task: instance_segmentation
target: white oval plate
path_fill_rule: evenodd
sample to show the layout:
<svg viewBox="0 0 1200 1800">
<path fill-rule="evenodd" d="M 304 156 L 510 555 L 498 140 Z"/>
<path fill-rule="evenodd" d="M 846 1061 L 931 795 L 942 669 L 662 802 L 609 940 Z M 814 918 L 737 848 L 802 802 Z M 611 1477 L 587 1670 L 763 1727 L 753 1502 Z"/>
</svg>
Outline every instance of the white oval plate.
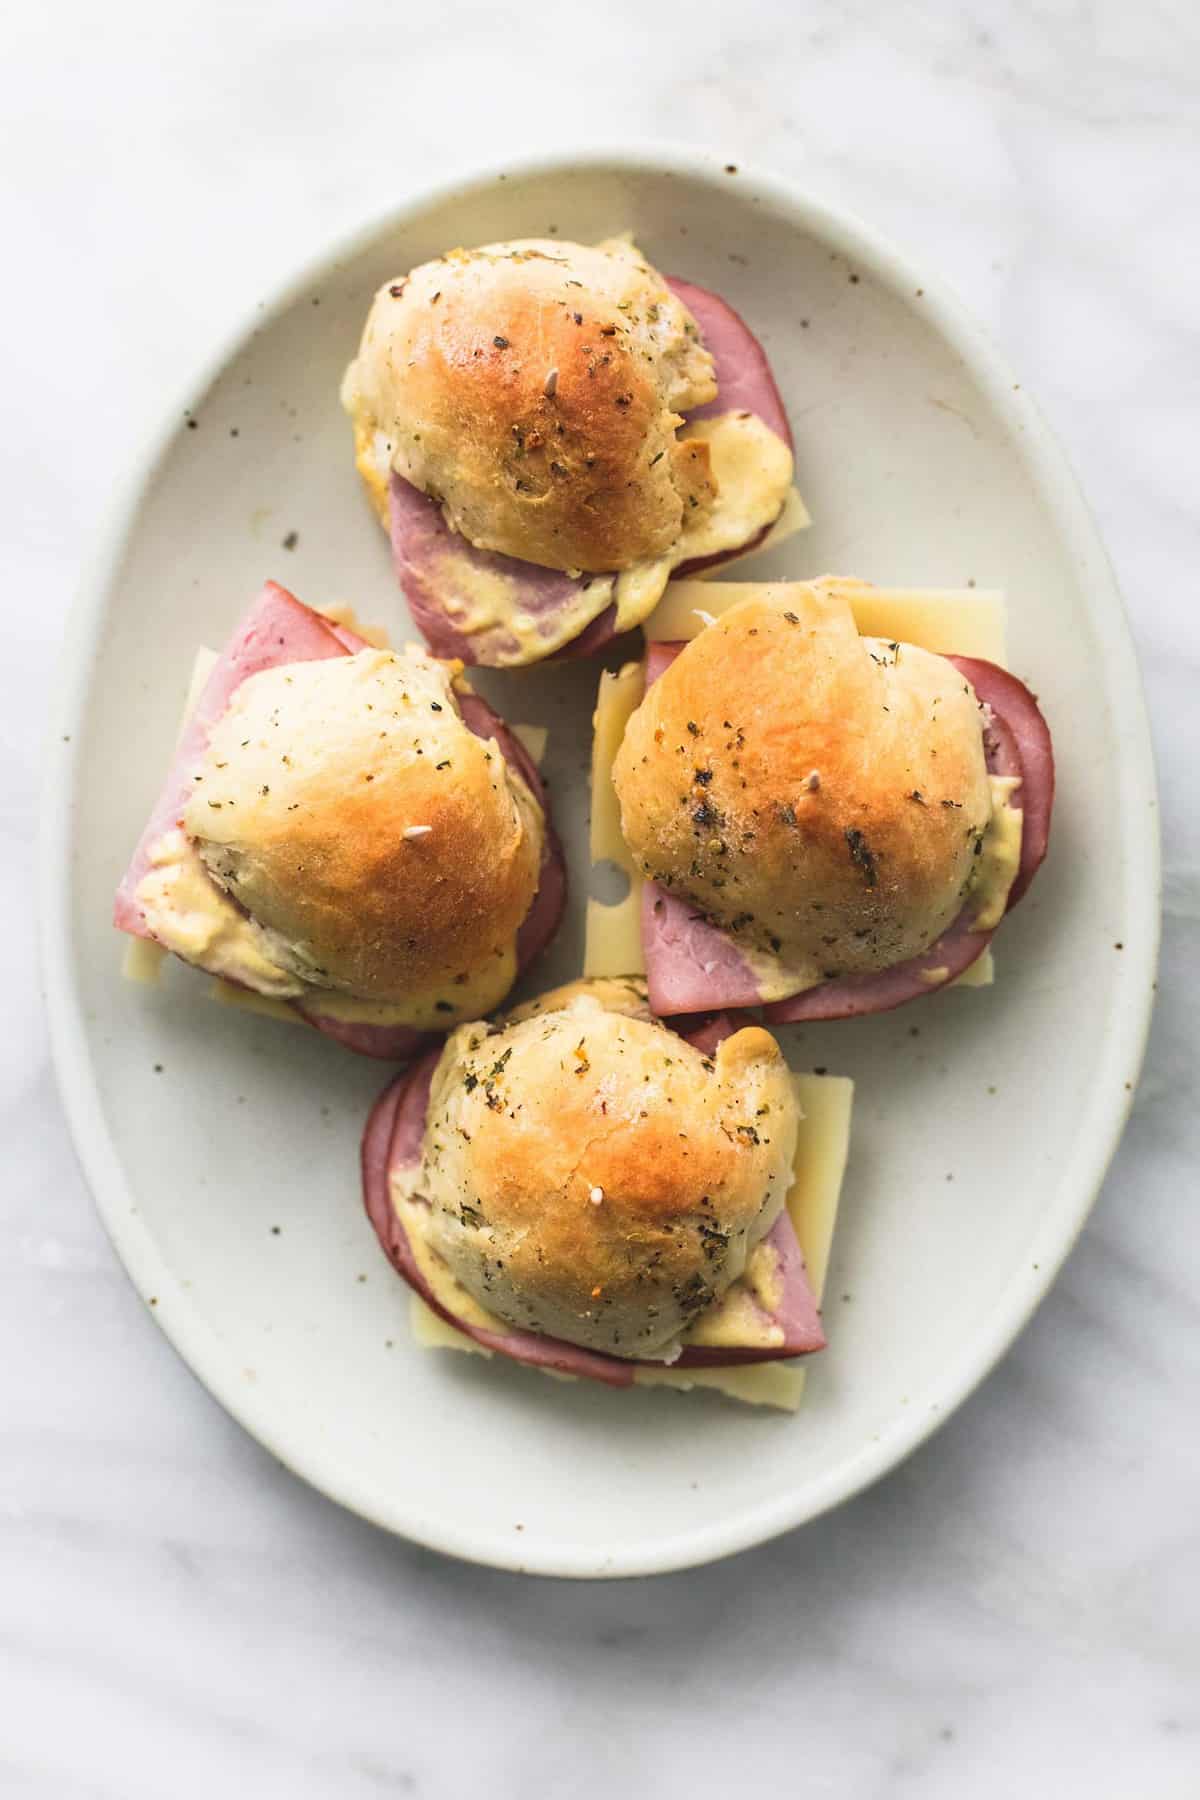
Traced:
<svg viewBox="0 0 1200 1800">
<path fill-rule="evenodd" d="M 898 1462 L 970 1392 L 1026 1321 L 1078 1234 L 1121 1130 L 1142 1054 L 1157 945 L 1157 852 L 1152 765 L 1135 658 L 1104 554 L 1069 471 L 1031 403 L 955 302 L 864 228 L 773 182 L 695 155 L 651 151 L 528 165 L 435 194 L 323 258 L 247 325 L 169 427 L 120 512 L 70 628 L 48 790 L 44 949 L 55 1050 L 71 1127 L 107 1228 L 132 1278 L 181 1354 L 222 1403 L 287 1465 L 332 1497 L 392 1530 L 446 1552 L 504 1567 L 573 1576 L 646 1574 L 707 1561 L 770 1537 L 843 1500 Z M 796 1418 L 740 1409 L 715 1397 L 558 1384 L 495 1362 L 416 1350 L 408 1337 L 408 1291 L 385 1265 L 360 1208 L 358 1132 L 386 1072 L 307 1033 L 210 1003 L 202 979 L 177 966 L 158 992 L 124 983 L 110 899 L 165 766 L 195 645 L 219 645 L 265 576 L 316 604 L 342 598 L 408 636 L 384 541 L 359 492 L 337 386 L 376 284 L 449 246 L 552 231 L 590 241 L 630 227 L 655 263 L 724 293 L 766 342 L 797 433 L 799 481 L 816 525 L 757 565 L 762 573 L 842 572 L 893 584 L 1004 586 L 1010 598 L 1012 664 L 1040 693 L 1058 745 L 1059 799 L 1051 855 L 1030 896 L 999 935 L 994 989 L 940 994 L 888 1017 L 794 1033 L 797 1066 L 827 1066 L 859 1081 L 854 1139 L 827 1300 L 829 1341 Z M 553 793 L 568 840 L 576 889 L 569 924 L 538 985 L 577 973 L 586 872 L 584 783 L 595 665 L 488 679 L 508 718 L 549 724 Z"/>
</svg>

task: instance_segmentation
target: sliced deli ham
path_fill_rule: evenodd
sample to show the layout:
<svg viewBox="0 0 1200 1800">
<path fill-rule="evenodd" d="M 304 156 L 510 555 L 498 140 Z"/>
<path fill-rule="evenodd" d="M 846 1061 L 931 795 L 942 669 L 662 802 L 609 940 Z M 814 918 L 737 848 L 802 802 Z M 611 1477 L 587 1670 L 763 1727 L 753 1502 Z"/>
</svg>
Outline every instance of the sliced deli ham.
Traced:
<svg viewBox="0 0 1200 1800">
<path fill-rule="evenodd" d="M 496 740 L 507 763 L 521 775 L 542 808 L 545 828 L 538 889 L 530 909 L 520 928 L 517 941 L 518 971 L 522 972 L 540 955 L 557 931 L 565 907 L 567 888 L 566 863 L 561 841 L 551 821 L 545 787 L 532 756 L 481 696 L 474 694 L 460 696 L 460 709 L 465 723 L 477 737 Z"/>
<path fill-rule="evenodd" d="M 792 448 L 793 440 L 787 414 L 764 349 L 740 315 L 715 293 L 676 277 L 666 277 L 667 286 L 692 313 L 700 327 L 702 340 L 714 359 L 718 388 L 718 397 L 688 414 L 689 421 L 712 417 L 731 411 L 746 411 L 756 415 Z"/>
<path fill-rule="evenodd" d="M 181 825 L 194 771 L 206 750 L 211 730 L 227 709 L 236 690 L 250 676 L 281 665 L 352 655 L 368 646 L 350 627 L 323 618 L 275 582 L 267 582 L 211 671 L 180 738 L 164 784 L 119 887 L 114 905 L 113 923 L 128 934 L 154 940 L 135 892 L 150 866 L 150 850 L 168 832 Z M 523 777 L 544 811 L 545 831 L 538 891 L 517 936 L 518 967 L 522 972 L 543 950 L 559 926 L 566 899 L 566 868 L 561 843 L 550 821 L 544 787 L 533 759 L 482 697 L 466 693 L 459 698 L 463 720 L 476 736 L 496 741 L 507 763 Z M 441 1037 L 409 1026 L 344 1019 L 324 1010 L 322 992 L 314 987 L 288 1003 L 305 1022 L 354 1052 L 383 1060 L 408 1060 Z"/>
<path fill-rule="evenodd" d="M 757 416 L 793 449 L 791 427 L 764 349 L 739 314 L 716 294 L 678 278 L 667 277 L 668 288 L 688 307 L 699 324 L 703 341 L 714 357 L 719 387 L 718 398 L 687 415 L 690 422 L 734 411 L 747 411 Z M 734 552 L 692 559 L 680 565 L 675 573 L 678 579 L 720 566 L 734 554 L 742 556 L 763 540 L 773 528 L 768 523 L 754 538 Z"/>
<path fill-rule="evenodd" d="M 921 955 L 881 971 L 846 975 L 817 985 L 790 998 L 765 1006 L 764 1017 L 769 1024 L 828 1021 L 889 1011 L 951 982 L 972 965 L 989 945 L 993 932 L 971 930 L 966 908 L 942 936 Z"/>
<path fill-rule="evenodd" d="M 235 690 L 250 676 L 283 663 L 327 659 L 348 654 L 347 647 L 330 624 L 273 581 L 266 583 L 240 626 L 213 667 L 181 735 L 162 788 L 119 887 L 114 907 L 114 924 L 122 931 L 148 939 L 152 938 L 135 891 L 150 867 L 149 852 L 164 835 L 181 824 L 194 769 L 204 754 L 212 727 L 227 709 Z"/>
<path fill-rule="evenodd" d="M 1022 784 L 1013 797 L 1023 812 L 1021 856 L 1018 872 L 1008 896 L 1008 911 L 1022 898 L 1047 852 L 1055 789 L 1055 765 L 1051 733 L 1035 697 L 1026 685 L 1004 668 L 981 659 L 949 655 L 948 659 L 971 683 L 980 701 L 990 709 L 994 720 L 984 731 L 990 771 L 998 774 L 1019 776 Z"/>
<path fill-rule="evenodd" d="M 762 999 L 758 974 L 732 937 L 710 922 L 689 903 L 648 880 L 643 885 L 641 908 L 642 942 L 650 1006 L 658 1017 L 672 1017 L 718 1007 L 746 1008 L 758 1005 Z"/>
<path fill-rule="evenodd" d="M 386 1025 L 367 1021 L 342 1019 L 322 1010 L 320 995 L 315 993 L 311 997 L 306 995 L 291 1002 L 294 1009 L 315 1029 L 354 1053 L 383 1061 L 407 1062 L 437 1040 L 433 1034 L 406 1025 Z"/>
<path fill-rule="evenodd" d="M 760 981 L 748 958 L 732 937 L 712 923 L 689 902 L 646 880 L 642 888 L 641 929 L 649 1002 L 657 1017 L 670 1017 L 717 1008 L 741 1008 L 757 1006 L 761 1001 Z M 684 643 L 655 641 L 646 646 L 646 684 L 651 686 L 685 648 Z"/>
<path fill-rule="evenodd" d="M 584 628 L 593 632 L 593 649 L 603 648 L 614 636 L 615 609 L 611 605 L 611 576 L 576 576 L 475 547 L 446 523 L 439 503 L 393 472 L 389 481 L 389 527 L 395 570 L 414 622 L 435 655 L 495 667 L 513 661 L 522 646 L 504 619 L 518 613 L 528 618 L 533 636 L 553 636 L 565 607 L 583 609 Z M 595 590 L 594 604 L 589 614 L 589 590 Z M 598 624 L 598 618 L 608 618 L 607 628 Z"/>
<path fill-rule="evenodd" d="M 694 1047 L 707 1056 L 711 1056 L 723 1041 L 739 1029 L 746 1021 L 729 1011 L 724 1010 L 688 1019 L 674 1019 L 671 1026 Z"/>
<path fill-rule="evenodd" d="M 646 881 L 643 896 L 642 933 L 647 982 L 653 1008 L 660 1017 L 718 1007 L 757 1005 L 763 999 L 752 965 L 735 940 L 681 899 Z M 1054 793 L 1054 758 L 1049 730 L 1033 695 L 1017 677 L 982 658 L 946 657 L 971 683 L 988 716 L 983 732 L 988 772 L 1020 779 L 1012 801 L 1023 811 L 1020 867 L 1007 898 L 1007 911 L 1020 900 L 1046 854 Z M 990 942 L 992 932 L 973 929 L 970 902 L 944 934 L 919 956 L 878 972 L 844 975 L 763 1007 L 769 1024 L 827 1021 L 888 1011 L 952 982 L 978 960 Z M 655 642 L 647 647 L 646 684 L 657 679 L 686 646 L 682 643 Z"/>
<path fill-rule="evenodd" d="M 647 644 L 645 658 L 646 686 L 652 685 L 671 664 L 686 646 L 683 641 L 653 641 Z"/>
<path fill-rule="evenodd" d="M 440 503 L 393 472 L 389 478 L 389 529 L 394 567 L 415 624 L 436 656 L 460 658 L 466 664 L 500 666 L 530 659 L 506 620 L 519 613 L 527 620 L 526 634 L 549 641 L 545 654 L 564 658 L 598 654 L 617 636 L 612 574 L 573 575 L 477 548 L 445 522 Z M 714 360 L 719 397 L 688 415 L 689 422 L 738 411 L 754 413 L 791 448 L 792 437 L 783 404 L 762 347 L 739 315 L 717 296 L 695 285 L 668 277 L 667 285 L 691 309 Z M 769 522 L 749 542 L 712 556 L 681 563 L 675 574 L 693 573 L 743 555 L 772 529 Z M 567 643 L 560 643 L 562 614 L 569 609 L 579 617 L 581 627 Z"/>
<path fill-rule="evenodd" d="M 636 1360 L 618 1358 L 515 1327 L 489 1328 L 457 1313 L 435 1293 L 420 1268 L 407 1233 L 393 1203 L 390 1186 L 392 1172 L 412 1169 L 419 1160 L 437 1051 L 391 1082 L 371 1111 L 362 1141 L 361 1162 L 365 1210 L 381 1245 L 396 1270 L 438 1316 L 489 1351 L 524 1364 L 618 1387 L 632 1387 L 639 1364 Z M 770 1313 L 761 1312 L 762 1321 L 779 1329 L 782 1341 L 770 1348 L 686 1346 L 672 1367 L 720 1367 L 786 1359 L 823 1349 L 826 1340 L 790 1216 L 785 1209 L 765 1239 L 776 1255 L 780 1296 Z M 696 1047 L 709 1054 L 740 1022 L 723 1013 L 694 1025 L 685 1035 Z"/>
<path fill-rule="evenodd" d="M 821 1350 L 826 1342 L 819 1307 L 809 1282 L 803 1255 L 790 1214 L 785 1207 L 765 1239 L 776 1255 L 780 1291 L 778 1300 L 768 1318 L 783 1331 L 783 1341 L 769 1360 L 778 1360 Z M 681 1033 L 694 1047 L 709 1055 L 746 1022 L 728 1011 L 721 1011 L 708 1018 L 690 1023 Z M 767 1360 L 760 1349 L 749 1348 L 688 1346 L 683 1350 L 678 1367 L 723 1366 Z"/>
<path fill-rule="evenodd" d="M 764 1240 L 775 1254 L 781 1295 L 770 1311 L 758 1308 L 763 1323 L 782 1330 L 782 1343 L 768 1351 L 755 1347 L 686 1345 L 675 1368 L 737 1366 L 788 1359 L 824 1349 L 826 1342 L 819 1309 L 809 1284 L 803 1256 L 789 1212 L 783 1211 Z"/>
</svg>

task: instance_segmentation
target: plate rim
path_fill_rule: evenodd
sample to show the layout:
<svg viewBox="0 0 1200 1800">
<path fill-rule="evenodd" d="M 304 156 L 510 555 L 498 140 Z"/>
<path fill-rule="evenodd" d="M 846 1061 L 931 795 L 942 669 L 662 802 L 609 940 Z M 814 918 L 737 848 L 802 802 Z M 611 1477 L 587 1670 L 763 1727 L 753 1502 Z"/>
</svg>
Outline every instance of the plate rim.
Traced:
<svg viewBox="0 0 1200 1800">
<path fill-rule="evenodd" d="M 1161 863 L 1154 761 L 1141 673 L 1127 616 L 1103 542 L 1064 449 L 1000 351 L 939 274 L 919 271 L 883 232 L 816 191 L 738 160 L 735 176 L 717 151 L 651 141 L 506 157 L 412 191 L 402 202 L 330 241 L 230 325 L 144 441 L 96 537 L 66 623 L 43 776 L 38 861 L 39 953 L 57 1083 L 77 1159 L 115 1254 L 159 1327 L 211 1396 L 284 1466 L 326 1496 L 391 1533 L 461 1560 L 515 1572 L 575 1578 L 644 1576 L 696 1567 L 753 1547 L 821 1515 L 878 1480 L 920 1446 L 996 1366 L 1050 1289 L 1092 1210 L 1132 1106 L 1152 1014 L 1160 935 Z M 74 963 L 71 912 L 72 841 L 80 751 L 73 726 L 83 716 L 106 603 L 154 478 L 175 442 L 181 417 L 205 394 L 251 333 L 278 317 L 340 261 L 354 257 L 419 211 L 484 191 L 502 180 L 591 173 L 668 175 L 718 187 L 734 180 L 900 295 L 922 289 L 922 313 L 960 356 L 1017 444 L 1058 539 L 1089 584 L 1089 609 L 1107 668 L 1121 671 L 1110 697 L 1123 746 L 1119 806 L 1123 816 L 1120 910 L 1126 947 L 1115 977 L 1114 1020 L 1070 1160 L 1058 1183 L 1054 1206 L 1029 1246 L 1027 1258 L 976 1325 L 951 1370 L 927 1392 L 928 1406 L 907 1412 L 800 1496 L 790 1492 L 665 1539 L 633 1540 L 607 1554 L 554 1543 L 515 1545 L 503 1527 L 459 1527 L 406 1508 L 393 1490 L 323 1462 L 300 1417 L 241 1380 L 231 1355 L 171 1273 L 139 1214 L 101 1105 Z"/>
</svg>

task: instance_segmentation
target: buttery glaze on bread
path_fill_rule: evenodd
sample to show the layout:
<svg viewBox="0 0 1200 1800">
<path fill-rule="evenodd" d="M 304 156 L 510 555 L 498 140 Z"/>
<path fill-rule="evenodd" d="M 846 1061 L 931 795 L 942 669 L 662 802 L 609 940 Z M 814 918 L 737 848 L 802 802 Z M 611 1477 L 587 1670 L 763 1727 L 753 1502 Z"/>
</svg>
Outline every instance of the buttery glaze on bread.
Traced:
<svg viewBox="0 0 1200 1800">
<path fill-rule="evenodd" d="M 513 978 L 515 936 L 537 889 L 544 826 L 540 807 L 493 742 L 478 739 L 458 712 L 449 667 L 422 653 L 365 650 L 355 655 L 268 669 L 243 682 L 211 736 L 183 822 L 214 881 L 256 922 L 275 962 L 302 981 L 369 1001 L 411 1002 L 420 1014 L 432 1004 L 452 1018 L 457 992 L 471 986 L 473 1008 L 502 998 Z"/>
<path fill-rule="evenodd" d="M 685 517 L 708 510 L 714 494 L 706 442 L 675 437 L 684 412 L 716 397 L 713 364 L 690 314 L 635 248 L 621 239 L 597 246 L 531 239 L 450 252 L 379 289 L 355 360 L 346 373 L 342 400 L 354 418 L 359 468 L 377 506 L 386 513 L 386 468 L 440 500 L 449 523 L 475 546 L 560 570 L 609 573 L 663 555 L 679 537 Z"/>
<path fill-rule="evenodd" d="M 624 836 L 644 873 L 755 949 L 775 954 L 809 981 L 888 967 L 925 950 L 958 915 L 971 882 L 992 808 L 979 705 L 971 685 L 945 659 L 915 647 L 859 636 L 845 595 L 816 582 L 746 599 L 700 633 L 650 688 L 627 728 L 613 771 Z"/>
<path fill-rule="evenodd" d="M 778 1218 L 790 1184 L 798 1121 L 794 1091 L 776 1040 L 758 1026 L 738 1031 L 708 1057 L 649 1017 L 642 984 L 578 982 L 524 1009 L 499 1026 L 463 1025 L 449 1039 L 434 1077 L 421 1163 L 411 1179 L 431 1207 L 430 1240 L 462 1285 L 489 1310 L 517 1326 L 618 1355 L 671 1358 L 682 1330 L 744 1271 L 748 1253 Z"/>
</svg>

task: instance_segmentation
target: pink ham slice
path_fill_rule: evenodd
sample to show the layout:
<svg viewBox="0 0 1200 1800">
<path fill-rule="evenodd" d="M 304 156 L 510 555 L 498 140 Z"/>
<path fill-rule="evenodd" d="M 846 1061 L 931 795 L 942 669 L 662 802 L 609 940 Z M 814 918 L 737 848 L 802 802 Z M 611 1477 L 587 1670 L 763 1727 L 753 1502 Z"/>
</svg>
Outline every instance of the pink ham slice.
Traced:
<svg viewBox="0 0 1200 1800">
<path fill-rule="evenodd" d="M 792 448 L 793 438 L 785 409 L 763 348 L 736 311 L 714 293 L 671 276 L 666 283 L 693 314 L 699 324 L 703 341 L 714 357 L 718 376 L 718 399 L 690 412 L 689 422 L 733 411 L 746 411 L 757 416 Z M 766 538 L 772 527 L 770 523 L 737 550 L 689 560 L 675 571 L 678 579 L 720 566 L 734 555 L 745 556 Z"/>
<path fill-rule="evenodd" d="M 989 768 L 995 774 L 1019 776 L 1022 784 L 1015 797 L 1023 812 L 1021 857 L 1018 872 L 1008 897 L 1008 911 L 1023 897 L 1047 852 L 1055 789 L 1055 763 L 1050 730 L 1030 689 L 1010 672 L 988 661 L 951 655 L 947 659 L 968 678 L 980 700 L 992 710 L 993 722 L 985 731 Z"/>
<path fill-rule="evenodd" d="M 699 286 L 675 277 L 666 277 L 668 288 L 690 311 L 700 327 L 702 341 L 713 357 L 719 391 L 716 399 L 688 413 L 689 422 L 735 411 L 745 411 L 757 416 L 792 448 L 793 440 L 787 414 L 764 349 L 740 315 L 719 296 Z"/>
<path fill-rule="evenodd" d="M 403 1025 L 386 1025 L 338 1018 L 322 1011 L 319 995 L 300 997 L 290 1003 L 307 1023 L 322 1034 L 356 1054 L 382 1061 L 408 1062 L 431 1044 L 439 1041 L 434 1034 Z"/>
<path fill-rule="evenodd" d="M 841 976 L 764 1008 L 764 1017 L 769 1024 L 828 1021 L 885 1012 L 931 992 L 962 974 L 988 948 L 992 931 L 973 931 L 961 913 L 947 931 L 920 956 L 879 972 Z"/>
<path fill-rule="evenodd" d="M 732 938 L 697 912 L 694 906 L 647 879 L 643 886 L 641 921 L 643 949 L 650 1006 L 659 1018 L 716 1008 L 744 1008 L 758 1005 L 762 999 L 758 981 L 748 960 Z M 685 648 L 684 643 L 656 641 L 646 647 L 646 684 L 651 686 Z"/>
<path fill-rule="evenodd" d="M 225 712 L 236 689 L 253 674 L 284 664 L 356 654 L 367 642 L 349 628 L 324 619 L 277 584 L 268 581 L 213 668 L 179 742 L 164 785 L 119 888 L 114 905 L 114 924 L 126 933 L 152 939 L 135 891 L 149 868 L 149 850 L 167 831 L 181 825 L 194 770 L 204 753 L 212 727 Z M 522 774 L 547 816 L 539 888 L 518 936 L 518 961 L 521 971 L 537 957 L 558 928 L 566 898 L 565 861 L 559 839 L 549 820 L 544 788 L 533 760 L 481 696 L 464 695 L 460 702 L 464 720 L 477 737 L 495 738 L 506 760 Z M 408 1060 L 439 1036 L 406 1026 L 385 1026 L 341 1020 L 322 1013 L 320 992 L 313 991 L 290 1002 L 308 1024 L 357 1053 L 385 1060 Z"/>
<path fill-rule="evenodd" d="M 608 580 L 604 575 L 578 578 L 515 558 L 477 549 L 446 524 L 439 504 L 393 472 L 389 484 L 389 518 L 394 567 L 415 624 L 436 656 L 461 659 L 466 664 L 500 666 L 518 651 L 517 638 L 500 624 L 470 634 L 454 622 L 466 616 L 471 608 L 470 584 L 482 574 L 493 584 L 503 583 L 512 611 L 525 613 L 549 634 L 564 606 L 592 582 Z M 585 629 L 593 634 L 593 648 L 599 648 L 614 636 L 615 608 L 609 606 Z"/>
<path fill-rule="evenodd" d="M 689 1019 L 675 1018 L 671 1021 L 671 1028 L 706 1056 L 712 1056 L 723 1041 L 746 1024 L 747 1020 L 730 1011 L 723 1010 L 715 1012 L 702 1014 Z"/>
<path fill-rule="evenodd" d="M 437 1052 L 431 1054 L 390 1084 L 371 1111 L 363 1137 L 361 1159 L 365 1211 L 386 1254 L 399 1273 L 437 1315 L 488 1350 L 518 1362 L 623 1388 L 633 1385 L 638 1364 L 515 1327 L 496 1331 L 473 1325 L 441 1304 L 425 1281 L 390 1196 L 390 1173 L 413 1167 L 419 1158 Z M 823 1349 L 826 1341 L 790 1216 L 785 1210 L 766 1238 L 778 1255 L 783 1282 L 780 1303 L 766 1318 L 783 1327 L 784 1343 L 770 1349 L 688 1347 L 672 1367 L 718 1367 L 786 1359 Z M 705 1021 L 684 1035 L 707 1054 L 739 1026 L 739 1021 L 724 1014 Z"/>
<path fill-rule="evenodd" d="M 114 908 L 114 924 L 123 931 L 146 938 L 152 937 L 136 899 L 136 889 L 150 867 L 149 852 L 165 833 L 180 825 L 195 768 L 203 756 L 212 727 L 226 711 L 235 690 L 250 676 L 284 662 L 320 660 L 348 654 L 345 646 L 329 624 L 274 582 L 267 583 L 211 672 L 177 746 L 164 785 L 118 890 Z"/>
<path fill-rule="evenodd" d="M 518 934 L 517 951 L 519 972 L 523 972 L 541 953 L 556 933 L 564 910 L 567 890 L 565 857 L 559 837 L 550 820 L 548 799 L 537 765 L 520 741 L 480 696 L 471 694 L 460 697 L 460 707 L 465 723 L 476 736 L 496 739 L 506 760 L 523 778 L 541 807 L 545 821 L 545 833 L 537 894 Z"/>
<path fill-rule="evenodd" d="M 642 936 L 651 1004 L 660 1017 L 711 1007 L 746 1007 L 759 1003 L 752 969 L 734 941 L 682 900 L 647 882 L 643 893 Z M 1015 796 L 1023 811 L 1021 862 L 1005 910 L 1019 902 L 1046 854 L 1054 792 L 1054 758 L 1049 730 L 1033 695 L 1014 675 L 982 658 L 946 657 L 964 674 L 991 715 L 983 733 L 989 771 L 1018 777 L 1022 783 Z M 842 976 L 765 1007 L 764 1016 L 770 1024 L 828 1021 L 889 1011 L 959 977 L 986 950 L 993 932 L 973 930 L 966 911 L 923 954 L 881 972 Z M 685 648 L 683 643 L 656 642 L 647 649 L 647 684 L 652 684 Z"/>
<path fill-rule="evenodd" d="M 470 633 L 458 623 L 470 613 L 474 580 L 481 574 L 504 584 L 511 609 L 528 614 L 547 636 L 565 605 L 605 575 L 575 577 L 519 559 L 477 549 L 445 523 L 440 504 L 393 472 L 389 482 L 389 526 L 395 570 L 414 622 L 435 654 L 473 664 L 499 666 L 519 650 L 515 636 L 499 623 Z M 761 346 L 740 316 L 717 296 L 692 284 L 668 278 L 667 285 L 692 310 L 716 364 L 719 398 L 687 416 L 697 419 L 737 410 L 754 413 L 791 446 L 792 438 L 783 404 Z M 606 606 L 571 643 L 551 654 L 571 658 L 599 653 L 615 639 L 615 606 Z M 769 524 L 746 546 L 681 565 L 676 574 L 694 573 L 743 554 L 770 531 Z"/>
<path fill-rule="evenodd" d="M 755 972 L 734 940 L 695 910 L 694 906 L 648 880 L 642 885 L 641 926 L 649 1003 L 659 1018 L 697 1012 L 715 1007 L 745 1008 L 760 1004 L 761 992 Z"/>
<path fill-rule="evenodd" d="M 674 661 L 687 645 L 682 641 L 656 641 L 647 643 L 645 658 L 646 687 L 652 685 Z"/>
</svg>

